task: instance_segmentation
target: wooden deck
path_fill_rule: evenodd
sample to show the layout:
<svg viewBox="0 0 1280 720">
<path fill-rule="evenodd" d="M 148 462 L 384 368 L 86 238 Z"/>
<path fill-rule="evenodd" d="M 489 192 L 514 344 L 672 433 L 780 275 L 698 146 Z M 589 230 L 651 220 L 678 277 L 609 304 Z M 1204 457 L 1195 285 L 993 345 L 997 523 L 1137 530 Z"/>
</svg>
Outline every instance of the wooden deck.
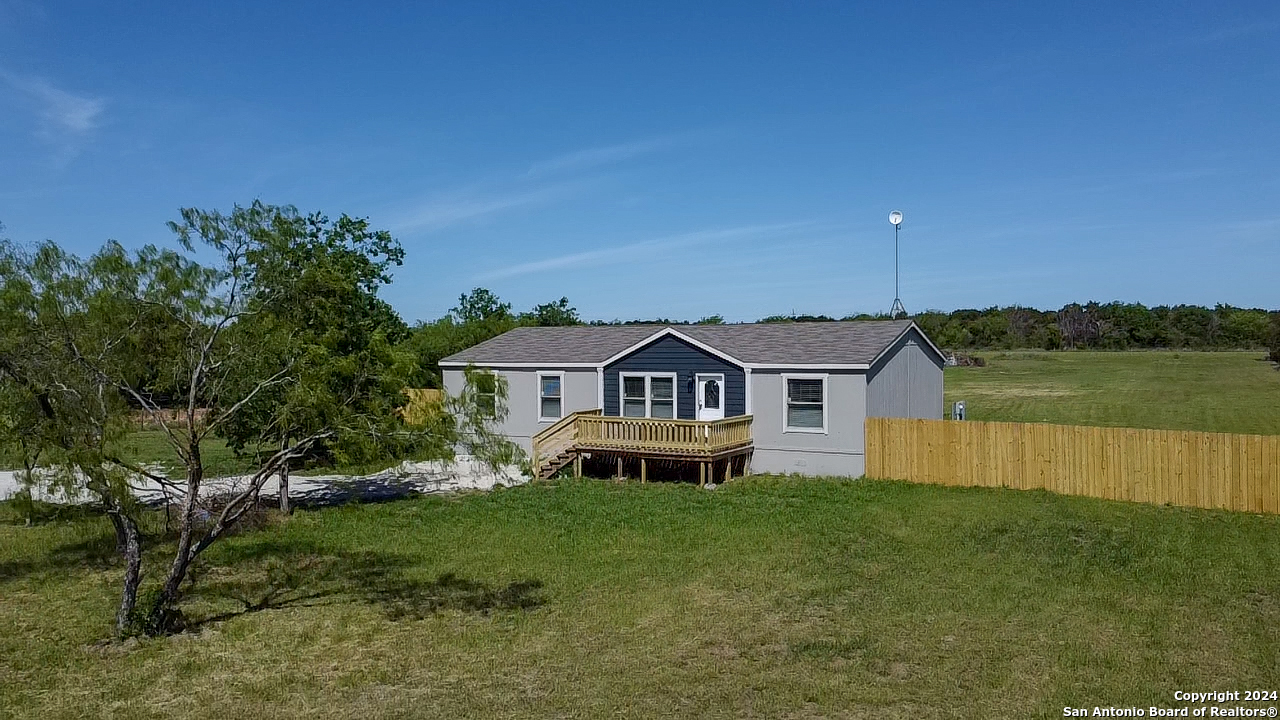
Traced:
<svg viewBox="0 0 1280 720">
<path fill-rule="evenodd" d="M 646 461 L 653 460 L 699 463 L 702 482 L 709 479 L 717 462 L 724 461 L 726 478 L 732 473 L 733 459 L 750 454 L 752 447 L 752 417 L 748 415 L 710 421 L 674 420 L 604 416 L 599 409 L 573 413 L 533 437 L 533 466 L 538 477 L 547 478 L 572 461 L 576 475 L 581 475 L 581 461 L 584 454 L 598 453 L 616 457 L 620 476 L 623 458 L 639 458 L 641 479 L 646 480 Z"/>
</svg>

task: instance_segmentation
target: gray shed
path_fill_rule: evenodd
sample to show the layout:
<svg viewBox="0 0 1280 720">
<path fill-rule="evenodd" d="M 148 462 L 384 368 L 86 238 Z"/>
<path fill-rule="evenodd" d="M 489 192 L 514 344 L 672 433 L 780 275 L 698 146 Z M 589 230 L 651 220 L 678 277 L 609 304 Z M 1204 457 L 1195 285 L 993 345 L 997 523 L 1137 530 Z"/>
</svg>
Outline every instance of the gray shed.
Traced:
<svg viewBox="0 0 1280 720">
<path fill-rule="evenodd" d="M 646 460 L 681 460 L 706 464 L 702 472 L 767 472 L 860 477 L 864 471 L 864 420 L 867 416 L 942 418 L 944 354 L 910 320 L 890 321 L 673 326 L 658 325 L 539 327 L 518 328 L 441 360 L 446 392 L 457 395 L 464 387 L 466 366 L 487 369 L 507 380 L 509 412 L 498 429 L 533 454 L 540 475 L 546 475 L 591 453 L 628 458 L 639 458 L 642 476 Z"/>
</svg>

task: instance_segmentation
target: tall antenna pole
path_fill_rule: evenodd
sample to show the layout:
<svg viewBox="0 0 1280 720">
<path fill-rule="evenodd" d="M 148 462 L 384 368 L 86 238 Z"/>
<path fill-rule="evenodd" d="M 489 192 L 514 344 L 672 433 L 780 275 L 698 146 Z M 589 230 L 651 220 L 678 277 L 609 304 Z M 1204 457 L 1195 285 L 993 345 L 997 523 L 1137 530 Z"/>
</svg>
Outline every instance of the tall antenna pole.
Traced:
<svg viewBox="0 0 1280 720">
<path fill-rule="evenodd" d="M 899 211 L 894 210 L 889 215 L 889 222 L 894 225 L 895 241 L 895 297 L 891 308 L 890 315 L 894 320 L 907 315 L 905 308 L 900 298 L 899 281 L 899 232 L 900 226 L 903 220 L 903 214 Z"/>
</svg>

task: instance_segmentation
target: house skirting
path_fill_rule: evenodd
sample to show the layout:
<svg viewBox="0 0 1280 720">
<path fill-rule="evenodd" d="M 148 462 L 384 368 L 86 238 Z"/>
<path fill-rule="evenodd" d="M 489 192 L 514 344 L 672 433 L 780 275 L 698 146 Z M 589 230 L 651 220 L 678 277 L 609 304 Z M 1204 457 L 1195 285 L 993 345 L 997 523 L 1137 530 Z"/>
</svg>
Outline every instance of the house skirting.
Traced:
<svg viewBox="0 0 1280 720">
<path fill-rule="evenodd" d="M 865 454 L 861 451 L 848 451 L 805 449 L 771 449 L 755 446 L 750 469 L 752 473 L 797 474 L 812 476 L 858 477 L 865 473 Z"/>
</svg>

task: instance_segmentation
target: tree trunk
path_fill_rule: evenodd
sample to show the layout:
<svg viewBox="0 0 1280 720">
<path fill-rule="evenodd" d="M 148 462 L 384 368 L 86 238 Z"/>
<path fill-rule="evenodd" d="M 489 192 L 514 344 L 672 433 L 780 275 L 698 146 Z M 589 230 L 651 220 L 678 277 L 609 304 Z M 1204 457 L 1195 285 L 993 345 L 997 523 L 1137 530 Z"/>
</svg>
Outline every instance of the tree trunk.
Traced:
<svg viewBox="0 0 1280 720">
<path fill-rule="evenodd" d="M 140 535 L 137 525 L 133 518 L 116 506 L 107 511 L 115 528 L 117 539 L 117 548 L 125 562 L 125 573 L 120 604 L 116 616 L 116 633 L 118 637 L 124 636 L 129 629 L 136 604 L 141 574 L 141 558 Z"/>
<path fill-rule="evenodd" d="M 279 507 L 281 512 L 287 514 L 291 514 L 291 510 L 289 490 L 289 464 L 287 460 L 281 466 L 279 473 Z M 288 441 L 286 437 L 281 444 L 281 449 L 284 450 L 288 448 Z"/>
<path fill-rule="evenodd" d="M 193 441 L 188 449 L 186 495 L 183 501 L 181 515 L 179 519 L 179 535 L 174 558 L 167 576 L 150 614 L 148 631 L 162 633 L 178 629 L 174 610 L 179 599 L 181 585 L 185 578 L 192 558 L 191 550 L 195 535 L 200 485 L 202 481 L 203 469 L 198 442 Z"/>
</svg>

